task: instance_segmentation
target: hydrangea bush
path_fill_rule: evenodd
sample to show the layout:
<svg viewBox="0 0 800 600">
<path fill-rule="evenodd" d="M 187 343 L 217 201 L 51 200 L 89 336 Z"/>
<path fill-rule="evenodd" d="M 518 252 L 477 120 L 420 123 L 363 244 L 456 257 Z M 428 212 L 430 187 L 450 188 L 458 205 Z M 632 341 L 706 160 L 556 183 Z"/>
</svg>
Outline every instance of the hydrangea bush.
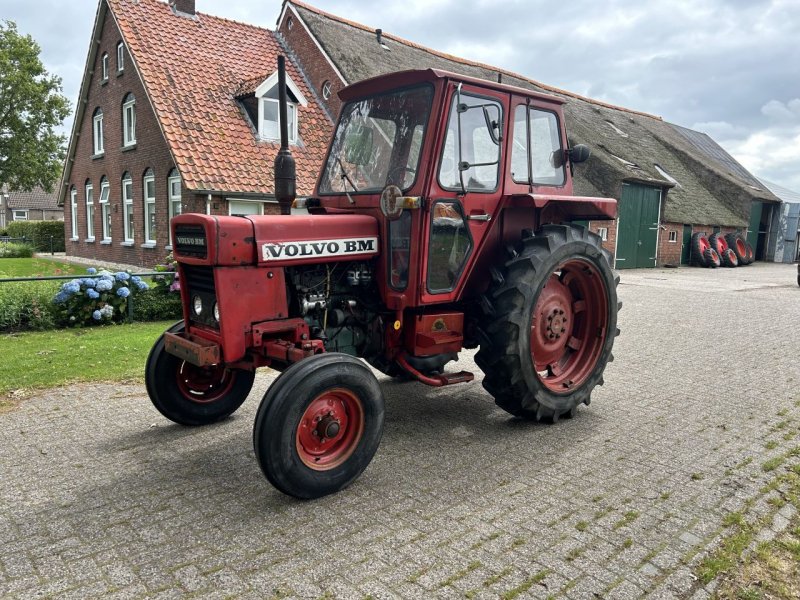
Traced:
<svg viewBox="0 0 800 600">
<path fill-rule="evenodd" d="M 80 325 L 123 321 L 127 312 L 128 303 L 137 292 L 147 290 L 149 286 L 140 278 L 125 272 L 112 273 L 104 270 L 99 272 L 93 268 L 87 269 L 88 275 L 98 275 L 98 277 L 77 278 L 63 284 L 53 300 L 63 321 L 69 324 Z"/>
<path fill-rule="evenodd" d="M 180 291 L 179 275 L 177 272 L 177 262 L 171 253 L 166 256 L 165 263 L 154 266 L 154 271 L 165 274 L 153 277 L 154 289 L 165 294 L 176 293 L 177 295 Z"/>
</svg>

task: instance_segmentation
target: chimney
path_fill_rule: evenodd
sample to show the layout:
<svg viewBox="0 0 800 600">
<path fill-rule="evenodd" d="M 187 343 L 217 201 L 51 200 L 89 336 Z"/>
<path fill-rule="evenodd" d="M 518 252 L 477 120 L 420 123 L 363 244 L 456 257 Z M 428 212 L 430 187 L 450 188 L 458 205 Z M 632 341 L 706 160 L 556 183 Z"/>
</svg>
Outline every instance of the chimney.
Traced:
<svg viewBox="0 0 800 600">
<path fill-rule="evenodd" d="M 169 0 L 169 4 L 175 13 L 180 13 L 185 15 L 194 16 L 196 12 L 195 0 Z"/>
<path fill-rule="evenodd" d="M 379 28 L 375 30 L 377 41 L 381 48 L 385 50 L 389 50 L 389 47 L 383 42 L 382 35 L 382 29 Z"/>
</svg>

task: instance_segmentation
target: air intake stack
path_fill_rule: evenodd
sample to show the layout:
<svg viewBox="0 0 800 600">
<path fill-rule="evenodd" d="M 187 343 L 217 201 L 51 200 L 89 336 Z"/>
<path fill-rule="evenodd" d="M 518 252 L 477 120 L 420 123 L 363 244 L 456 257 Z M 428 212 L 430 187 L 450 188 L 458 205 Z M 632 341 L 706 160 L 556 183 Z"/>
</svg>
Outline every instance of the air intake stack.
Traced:
<svg viewBox="0 0 800 600">
<path fill-rule="evenodd" d="M 278 58 L 278 76 L 281 147 L 274 163 L 275 196 L 278 202 L 282 215 L 290 215 L 292 204 L 296 196 L 296 170 L 295 161 L 289 148 L 288 135 L 288 125 L 285 57 L 281 55 Z"/>
</svg>

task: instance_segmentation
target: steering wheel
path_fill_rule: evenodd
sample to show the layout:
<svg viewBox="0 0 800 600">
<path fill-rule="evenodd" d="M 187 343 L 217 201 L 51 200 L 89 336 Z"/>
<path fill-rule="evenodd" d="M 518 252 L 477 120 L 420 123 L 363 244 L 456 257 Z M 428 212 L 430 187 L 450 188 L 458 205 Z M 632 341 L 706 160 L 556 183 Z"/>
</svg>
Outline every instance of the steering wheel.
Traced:
<svg viewBox="0 0 800 600">
<path fill-rule="evenodd" d="M 394 183 L 400 187 L 405 187 L 404 183 L 407 175 L 409 173 L 416 175 L 416 169 L 406 165 L 398 165 L 391 168 L 387 174 L 386 183 L 390 184 Z"/>
</svg>

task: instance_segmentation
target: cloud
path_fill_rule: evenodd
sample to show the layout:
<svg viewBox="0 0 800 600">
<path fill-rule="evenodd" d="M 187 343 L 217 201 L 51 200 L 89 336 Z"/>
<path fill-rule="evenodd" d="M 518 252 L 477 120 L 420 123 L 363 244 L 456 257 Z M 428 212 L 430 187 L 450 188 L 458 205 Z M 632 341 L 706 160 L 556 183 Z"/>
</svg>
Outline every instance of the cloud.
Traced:
<svg viewBox="0 0 800 600">
<path fill-rule="evenodd" d="M 777 100 L 771 100 L 761 107 L 761 113 L 774 121 L 786 121 L 788 122 L 800 120 L 800 99 L 796 98 L 786 103 L 783 103 Z"/>
</svg>

